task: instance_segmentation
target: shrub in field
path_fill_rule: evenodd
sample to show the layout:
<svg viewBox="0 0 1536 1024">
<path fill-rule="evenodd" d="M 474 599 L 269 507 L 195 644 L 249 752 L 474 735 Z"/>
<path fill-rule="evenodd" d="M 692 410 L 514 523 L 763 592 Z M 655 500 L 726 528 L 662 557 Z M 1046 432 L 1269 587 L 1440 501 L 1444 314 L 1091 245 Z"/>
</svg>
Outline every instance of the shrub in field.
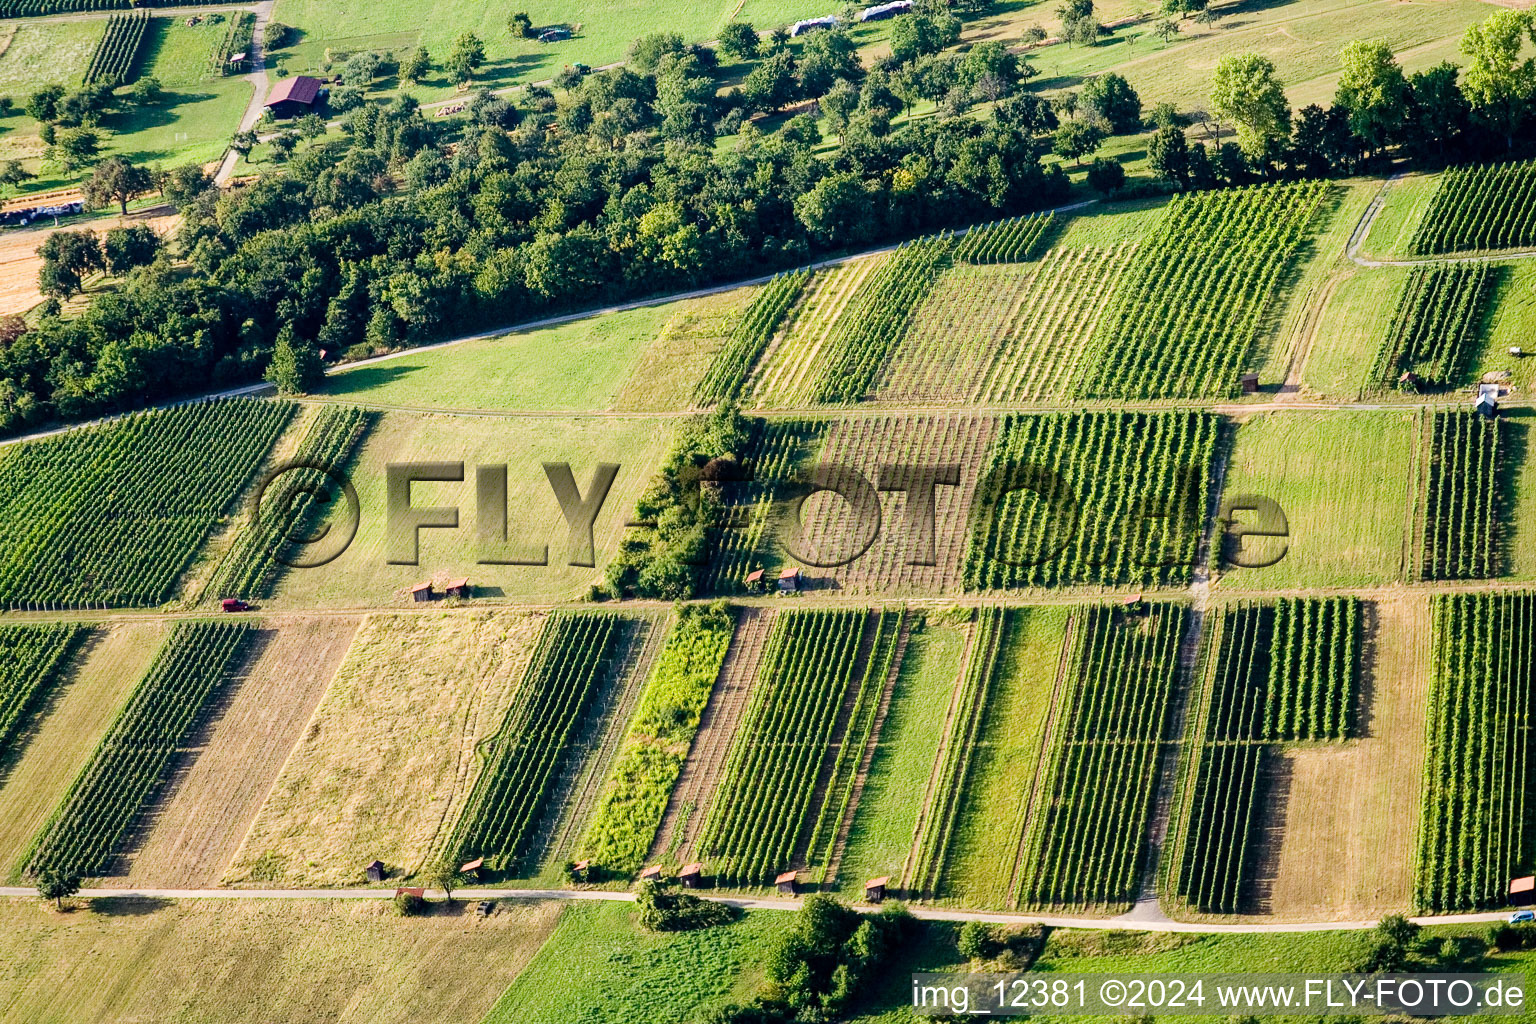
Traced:
<svg viewBox="0 0 1536 1024">
<path fill-rule="evenodd" d="M 1142 413 L 1091 412 L 1015 416 L 1010 418 L 989 457 L 978 488 L 964 570 L 964 585 L 971 590 L 1078 584 L 1165 584 L 1189 579 L 1203 519 L 1218 426 L 1216 416 L 1194 412 Z"/>
<path fill-rule="evenodd" d="M 668 887 L 653 879 L 647 879 L 641 883 L 636 896 L 640 924 L 650 931 L 686 931 L 723 925 L 739 918 L 743 912 L 738 908 L 724 903 L 706 900 L 687 892 Z"/>
<path fill-rule="evenodd" d="M 662 821 L 670 794 L 680 774 L 731 641 L 734 623 L 730 610 L 723 603 L 705 607 L 690 605 L 681 607 L 653 671 L 581 845 L 582 857 L 602 872 L 628 876 L 638 871 Z"/>
<path fill-rule="evenodd" d="M 613 658 L 620 647 L 627 620 L 614 614 L 556 611 L 548 617 L 516 698 L 498 731 L 482 752 L 486 762 L 473 788 L 450 847 L 464 860 L 482 856 L 492 871 L 511 871 L 529 848 L 552 796 L 557 774 Z"/>
<path fill-rule="evenodd" d="M 188 736 L 202 718 L 210 697 L 230 678 L 251 631 L 241 622 L 187 622 L 176 625 L 149 669 L 111 725 L 34 843 L 26 862 L 31 875 L 50 868 L 90 876 L 106 873 L 119 841 L 166 776 Z"/>
<path fill-rule="evenodd" d="M 250 478 L 294 414 L 293 404 L 245 399 L 197 403 L 134 416 L 7 448 L 0 456 L 0 533 L 8 538 L 0 559 L 0 604 L 10 608 L 111 607 L 156 605 L 170 598 L 181 574 Z"/>
<path fill-rule="evenodd" d="M 1425 498 L 1421 576 L 1429 580 L 1486 578 L 1498 573 L 1501 483 L 1506 425 L 1503 420 L 1487 420 L 1471 410 L 1437 411 L 1433 415 L 1428 486 Z"/>
<path fill-rule="evenodd" d="M 1414 235 L 1412 250 L 1417 255 L 1433 255 L 1472 250 L 1518 248 L 1536 245 L 1536 161 L 1456 167 L 1446 171 Z"/>
<path fill-rule="evenodd" d="M 1026 841 L 1020 898 L 1025 905 L 1122 905 L 1135 899 L 1145 851 L 1143 841 L 1156 787 L 1155 776 L 1187 615 L 1182 605 L 1155 603 L 1136 609 L 1089 606 L 1074 615 L 1074 640 L 1061 723 L 1054 736 L 1046 778 L 1041 781 L 1046 802 L 1043 811 L 1034 815 Z"/>
<path fill-rule="evenodd" d="M 1533 857 L 1531 815 L 1528 797 L 1534 780 L 1529 723 L 1536 704 L 1536 681 L 1530 669 L 1536 640 L 1536 594 L 1528 592 L 1442 594 L 1431 597 L 1432 632 L 1427 738 L 1413 903 L 1424 912 L 1439 913 L 1505 906 L 1509 879 L 1530 872 Z"/>
</svg>

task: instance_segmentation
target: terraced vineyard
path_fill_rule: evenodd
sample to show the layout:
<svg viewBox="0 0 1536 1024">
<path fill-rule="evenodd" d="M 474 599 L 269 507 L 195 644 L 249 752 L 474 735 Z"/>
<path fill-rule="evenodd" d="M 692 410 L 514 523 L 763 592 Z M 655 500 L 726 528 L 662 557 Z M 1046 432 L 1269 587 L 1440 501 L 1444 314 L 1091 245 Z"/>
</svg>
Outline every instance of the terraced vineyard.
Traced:
<svg viewBox="0 0 1536 1024">
<path fill-rule="evenodd" d="M 958 261 L 977 265 L 1020 262 L 1031 259 L 1055 223 L 1055 213 L 1048 213 L 1008 219 L 972 227 L 955 246 L 954 258 Z"/>
<path fill-rule="evenodd" d="M 929 898 L 942 894 L 944 877 L 967 783 L 972 756 L 979 736 L 1006 630 L 1006 613 L 1001 607 L 986 607 L 978 610 L 964 675 L 929 790 L 916 846 L 917 856 L 906 889 Z"/>
<path fill-rule="evenodd" d="M 808 843 L 815 825 L 812 805 L 816 781 L 827 761 L 837 719 L 857 675 L 859 646 L 869 615 L 857 610 L 794 610 L 777 615 L 761 660 L 751 702 L 734 737 L 721 780 L 709 806 L 694 854 L 723 885 L 764 885 L 790 865 L 798 848 Z"/>
<path fill-rule="evenodd" d="M 1080 391 L 1083 398 L 1178 399 L 1236 396 L 1241 374 L 1260 339 L 1263 317 L 1274 299 L 1281 276 L 1292 263 L 1330 189 L 1320 181 L 1176 195 L 1155 234 L 1140 246 L 1110 300 L 1085 357 L 1086 370 Z"/>
<path fill-rule="evenodd" d="M 1433 629 L 1428 732 L 1414 899 L 1419 910 L 1436 913 L 1505 906 L 1509 880 L 1529 872 L 1532 866 L 1531 829 L 1532 742 L 1528 725 L 1533 709 L 1532 651 L 1536 633 L 1536 593 L 1439 594 L 1431 598 Z"/>
<path fill-rule="evenodd" d="M 1479 262 L 1438 267 L 1413 267 L 1401 301 L 1395 310 L 1378 368 L 1372 374 L 1382 389 L 1393 387 L 1401 380 L 1405 386 L 1447 387 L 1460 383 L 1483 335 L 1493 295 L 1500 277 L 1500 269 Z"/>
<path fill-rule="evenodd" d="M 738 398 L 753 368 L 776 334 L 789 311 L 804 291 L 810 274 L 807 270 L 777 275 L 760 290 L 695 389 L 694 402 L 701 406 L 710 406 Z"/>
<path fill-rule="evenodd" d="M 971 536 L 962 580 L 969 591 L 1090 583 L 1166 585 L 1189 579 L 1199 538 L 1218 427 L 1216 416 L 1198 412 L 1142 413 L 1093 412 L 1010 416 L 987 461 L 971 522 Z"/>
<path fill-rule="evenodd" d="M 629 876 L 639 871 L 660 826 L 670 795 L 681 773 L 703 713 L 722 666 L 735 627 L 732 613 L 723 606 L 681 608 L 646 688 L 581 845 L 583 859 L 589 859 L 598 872 Z"/>
<path fill-rule="evenodd" d="M 556 773 L 622 641 L 628 622 L 622 615 L 556 611 L 548 617 L 520 689 L 498 733 L 483 749 L 484 763 L 450 845 L 463 860 L 484 856 L 487 867 L 498 872 L 514 871 L 532 843 L 548 805 Z"/>
<path fill-rule="evenodd" d="M 85 876 L 106 874 L 124 835 L 161 783 L 198 722 L 203 718 L 211 697 L 228 681 L 251 632 L 244 623 L 222 622 L 185 622 L 175 626 L 151 666 L 105 734 L 97 748 L 34 843 L 26 862 L 31 875 L 49 869 Z"/>
<path fill-rule="evenodd" d="M 0 762 L 10 753 L 13 741 L 26 725 L 50 689 L 59 679 L 74 652 L 88 631 L 86 626 L 70 624 L 17 626 L 0 629 Z"/>
<path fill-rule="evenodd" d="M 260 513 L 241 534 L 220 566 L 216 577 L 209 589 L 215 596 L 257 599 L 270 597 L 285 564 L 292 538 L 313 536 L 329 510 L 329 502 L 340 500 L 335 483 L 324 470 L 342 473 L 347 469 L 377 416 L 349 406 L 322 406 L 289 463 L 294 468 L 273 479 L 273 484 L 264 495 Z"/>
<path fill-rule="evenodd" d="M 1499 563 L 1501 496 L 1500 474 L 1502 464 L 1501 441 L 1507 428 L 1502 420 L 1486 420 L 1472 411 L 1435 411 L 1432 421 L 1428 490 L 1426 495 L 1421 575 L 1424 579 L 1437 580 L 1486 578 L 1497 574 Z"/>
<path fill-rule="evenodd" d="M 816 402 L 833 404 L 857 402 L 873 389 L 886 359 L 909 322 L 916 307 L 950 259 L 952 244 L 947 235 L 918 239 L 899 248 L 853 296 L 844 312 L 830 327 L 822 355 L 819 380 L 810 397 Z"/>
<path fill-rule="evenodd" d="M 1153 800 L 1158 759 L 1178 668 L 1178 653 L 1188 614 L 1182 605 L 1155 603 L 1138 610 L 1095 605 L 1080 612 L 1069 672 L 1059 713 L 1064 719 L 1053 740 L 1048 774 L 1041 784 L 1046 798 L 1029 827 L 1019 900 L 1026 906 L 1119 906 L 1134 900 L 1145 855 L 1144 840 Z"/>
<path fill-rule="evenodd" d="M 1229 914 L 1240 912 L 1252 874 L 1262 780 L 1275 743 L 1283 741 L 1340 739 L 1353 735 L 1360 641 L 1360 602 L 1354 598 L 1283 599 L 1273 604 L 1245 603 L 1226 609 L 1218 620 L 1211 640 L 1212 666 L 1199 728 L 1186 770 L 1183 825 L 1171 859 L 1173 893 L 1198 911 Z"/>
<path fill-rule="evenodd" d="M 1412 250 L 1417 255 L 1435 255 L 1467 251 L 1532 247 L 1536 242 L 1536 161 L 1455 167 L 1446 171 L 1414 235 Z"/>
<path fill-rule="evenodd" d="M 295 408 L 291 403 L 243 399 L 198 403 L 142 414 L 6 449 L 0 456 L 0 530 L 9 540 L 0 559 L 0 604 L 12 609 L 96 608 L 156 605 L 172 597 L 181 575 L 216 524 L 228 510 L 291 419 Z"/>
<path fill-rule="evenodd" d="M 149 20 L 148 11 L 138 11 L 124 14 L 114 14 L 108 17 L 105 31 L 99 42 L 83 77 L 83 83 L 88 86 L 94 85 L 113 88 L 126 84 L 135 78 Z"/>
<path fill-rule="evenodd" d="M 825 421 L 759 421 L 754 422 L 754 435 L 744 464 L 750 480 L 723 485 L 723 523 L 709 532 L 708 566 L 703 571 L 703 592 L 718 594 L 740 594 L 744 588 L 746 575 L 763 567 L 766 576 L 779 567 L 784 557 L 775 539 L 775 503 L 784 485 L 799 471 L 812 463 L 821 448 L 828 425 Z"/>
</svg>

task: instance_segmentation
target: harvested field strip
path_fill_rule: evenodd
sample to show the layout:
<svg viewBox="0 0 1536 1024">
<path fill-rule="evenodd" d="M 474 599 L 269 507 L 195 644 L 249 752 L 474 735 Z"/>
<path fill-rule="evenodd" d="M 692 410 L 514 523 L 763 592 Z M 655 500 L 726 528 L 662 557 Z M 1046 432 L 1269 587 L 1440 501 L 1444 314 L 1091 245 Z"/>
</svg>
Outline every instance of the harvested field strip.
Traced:
<svg viewBox="0 0 1536 1024">
<path fill-rule="evenodd" d="M 49 869 L 88 877 L 106 872 L 119 841 L 161 783 L 185 739 L 201 719 L 209 698 L 225 681 L 251 631 L 241 622 L 186 622 L 174 627 L 159 655 L 101 741 L 90 762 L 75 781 L 48 825 L 40 833 L 29 861 L 30 874 Z"/>
<path fill-rule="evenodd" d="M 1433 580 L 1486 578 L 1498 574 L 1502 457 L 1501 444 L 1508 428 L 1502 419 L 1486 420 L 1474 411 L 1435 411 L 1433 418 L 1421 576 Z"/>
<path fill-rule="evenodd" d="M 1414 900 L 1419 909 L 1433 913 L 1505 906 L 1509 880 L 1532 869 L 1532 740 L 1528 724 L 1533 710 L 1532 653 L 1536 643 L 1536 594 L 1524 593 L 1450 594 L 1432 596 L 1433 639 L 1428 738 Z"/>
<path fill-rule="evenodd" d="M 814 366 L 827 335 L 864 282 L 891 257 L 888 253 L 841 264 L 834 268 L 816 272 L 774 342 L 758 363 L 748 390 L 753 405 L 765 407 L 794 407 L 809 404 L 812 389 Z"/>
<path fill-rule="evenodd" d="M 1178 655 L 1187 617 L 1184 606 L 1154 603 L 1141 608 L 1090 607 L 1081 611 L 1065 700 L 1066 722 L 1053 741 L 1055 748 L 1045 789 L 1048 799 L 1030 824 L 1021 900 L 1025 906 L 1124 906 L 1135 898 L 1145 852 L 1144 839 L 1151 810 L 1159 754 L 1178 669 Z"/>
<path fill-rule="evenodd" d="M 1076 391 L 1081 374 L 1080 359 L 1121 276 L 1134 259 L 1135 243 L 1124 243 L 1113 248 L 1055 249 L 1033 267 L 1028 286 L 1019 299 L 991 363 L 979 381 L 975 397 L 988 402 L 1031 402 L 1065 398 Z"/>
<path fill-rule="evenodd" d="M 991 452 L 971 512 L 971 534 L 962 576 L 969 591 L 1092 583 L 1103 585 L 1168 585 L 1189 579 L 1203 521 L 1219 421 L 1213 414 L 1193 412 L 1143 413 L 1092 412 L 1010 416 Z M 1138 510 L 1158 509 L 1157 517 L 1143 517 Z"/>
<path fill-rule="evenodd" d="M 500 729 L 484 750 L 485 764 L 449 846 L 463 861 L 482 856 L 492 871 L 513 872 L 538 837 L 536 832 L 557 783 L 556 772 L 631 624 L 618 614 L 557 612 L 550 614 L 519 692 Z"/>
<path fill-rule="evenodd" d="M 869 614 L 854 610 L 817 611 L 797 610 L 777 615 L 764 652 L 748 711 L 734 739 L 721 782 L 712 799 L 699 842 L 698 856 L 710 865 L 710 873 L 726 884 L 762 885 L 786 868 L 811 823 L 813 786 L 831 749 L 838 713 L 861 670 L 856 656 Z"/>
<path fill-rule="evenodd" d="M 719 675 L 702 714 L 681 773 L 668 798 L 666 809 L 647 860 L 677 865 L 692 857 L 709 796 L 715 791 L 732 740 L 745 713 L 776 613 L 768 609 L 748 607 L 740 609 Z"/>
</svg>

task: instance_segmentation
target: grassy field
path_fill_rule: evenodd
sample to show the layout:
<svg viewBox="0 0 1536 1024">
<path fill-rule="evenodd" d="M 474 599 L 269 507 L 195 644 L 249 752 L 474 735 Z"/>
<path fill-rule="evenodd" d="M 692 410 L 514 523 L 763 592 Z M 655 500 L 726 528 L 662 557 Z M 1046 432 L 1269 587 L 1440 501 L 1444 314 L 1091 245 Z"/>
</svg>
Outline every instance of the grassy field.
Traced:
<svg viewBox="0 0 1536 1024">
<path fill-rule="evenodd" d="M 699 1020 L 729 1002 L 745 1002 L 759 987 L 767 958 L 777 939 L 795 923 L 793 914 L 757 912 L 736 923 L 697 932 L 650 933 L 637 926 L 634 908 L 623 904 L 593 903 L 570 905 L 549 940 L 498 1001 L 483 1024 L 521 1024 L 525 1022 L 559 1022 L 563 1024 L 606 1024 L 618 1021 L 644 1021 L 648 1024 L 679 1024 Z"/>
<path fill-rule="evenodd" d="M 1361 254 L 1371 258 L 1390 259 L 1406 258 L 1411 255 L 1414 235 L 1441 180 L 1439 174 L 1411 174 L 1385 186 L 1385 200 L 1361 246 Z"/>
<path fill-rule="evenodd" d="M 102 734 L 155 655 L 167 628 L 162 622 L 138 621 L 98 630 L 87 639 L 74 668 L 45 704 L 30 735 L 17 738 L 21 754 L 12 764 L 0 766 L 0 877 L 16 878 L 30 844 L 91 755 Z"/>
<path fill-rule="evenodd" d="M 475 746 L 498 729 L 520 682 L 543 616 L 529 613 L 501 612 L 467 615 L 373 616 L 363 622 L 342 665 L 263 805 L 227 875 L 227 882 L 292 886 L 361 884 L 366 863 L 383 860 L 395 880 L 421 868 L 445 840 L 482 767 Z"/>
<path fill-rule="evenodd" d="M 1385 342 L 1391 315 L 1402 293 L 1409 274 L 1406 268 L 1367 269 L 1351 266 L 1334 279 L 1316 323 L 1315 332 L 1301 373 L 1301 385 L 1307 392 L 1339 400 L 1354 400 L 1367 392 L 1376 383 L 1370 379 L 1372 367 Z"/>
<path fill-rule="evenodd" d="M 47 84 L 58 83 L 68 88 L 78 86 L 97 43 L 104 33 L 105 22 L 100 20 L 19 23 L 0 27 L 0 95 L 9 95 L 20 107 L 31 92 Z"/>
<path fill-rule="evenodd" d="M 1267 496 L 1280 504 L 1289 523 L 1288 553 L 1276 564 L 1262 568 L 1227 567 L 1221 585 L 1231 588 L 1331 587 L 1377 585 L 1402 579 L 1414 478 L 1415 418 L 1411 413 L 1338 413 L 1276 413 L 1256 415 L 1238 427 L 1225 481 L 1224 501 L 1241 495 Z M 1249 537 L 1246 546 L 1261 556 L 1273 553 L 1276 540 Z M 1252 523 L 1252 513 L 1240 518 Z"/>
<path fill-rule="evenodd" d="M 405 354 L 384 362 L 345 371 L 328 379 L 326 394 L 366 404 L 482 410 L 592 411 L 596 410 L 671 411 L 689 407 L 693 388 L 750 300 L 753 290 L 740 289 L 696 299 L 666 303 L 463 343 L 451 348 Z"/>
<path fill-rule="evenodd" d="M 1468 368 L 1467 379 L 1473 381 L 1481 379 L 1486 373 L 1509 373 L 1508 384 L 1520 391 L 1528 391 L 1536 382 L 1536 359 L 1509 356 L 1510 347 L 1520 347 L 1529 351 L 1536 348 L 1532 339 L 1536 337 L 1536 263 L 1530 260 L 1508 263 L 1502 270 L 1502 278 L 1493 297 L 1493 310 L 1481 350 L 1474 355 Z"/>
<path fill-rule="evenodd" d="M 947 623 L 941 613 L 929 615 L 923 626 L 912 634 L 893 691 L 892 700 L 859 802 L 836 881 L 844 892 L 861 893 L 864 880 L 886 874 L 899 881 L 913 844 L 921 803 L 920 798 L 934 765 L 950 699 L 960 669 L 966 641 L 965 627 Z"/>
<path fill-rule="evenodd" d="M 945 887 L 963 905 L 1003 908 L 1012 905 L 1015 887 L 1011 884 L 1022 841 L 1031 786 L 1041 765 L 1040 748 L 1053 703 L 1054 689 L 1069 610 L 1063 606 L 1021 609 L 1010 615 L 1009 628 L 972 759 Z"/>
<path fill-rule="evenodd" d="M 594 536 L 597 565 L 605 565 L 669 441 L 673 424 L 669 421 L 637 419 L 610 420 L 388 413 L 381 417 L 358 456 L 352 475 L 359 497 L 362 517 L 355 539 L 342 555 L 324 567 L 289 572 L 280 585 L 273 603 L 285 607 L 373 607 L 409 604 L 408 588 L 416 582 L 435 578 L 440 585 L 455 576 L 470 575 L 479 595 L 535 602 L 579 597 L 602 569 L 569 565 L 567 526 L 540 463 L 568 462 L 583 494 L 587 494 L 596 463 L 618 463 L 621 468 L 596 521 Z M 458 506 L 460 527 L 456 530 L 423 530 L 420 534 L 420 565 L 388 565 L 385 477 L 387 464 L 426 460 L 464 462 L 464 483 L 420 483 L 411 488 L 415 506 Z M 482 552 L 475 534 L 476 465 L 508 465 L 508 536 L 526 549 L 548 544 L 550 565 L 478 565 Z"/>
<path fill-rule="evenodd" d="M 0 961 L 5 964 L 5 992 L 0 998 L 0 1021 L 33 1024 L 97 1021 L 168 1021 L 267 1024 L 274 1021 L 327 1021 L 336 1024 L 407 1024 L 427 1020 L 449 1024 L 476 1024 L 555 928 L 561 908 L 551 903 L 501 904 L 490 918 L 476 919 L 465 906 L 419 918 L 400 918 L 385 901 L 90 901 L 88 907 L 62 915 L 33 901 L 0 902 Z"/>
<path fill-rule="evenodd" d="M 359 620 L 351 618 L 319 618 L 267 624 L 257 636 L 230 692 L 218 704 L 208 722 L 189 742 L 193 753 L 178 766 L 144 829 L 120 860 L 119 870 L 129 884 L 176 888 L 216 885 L 230 864 L 244 836 L 324 694 L 357 629 Z"/>
</svg>

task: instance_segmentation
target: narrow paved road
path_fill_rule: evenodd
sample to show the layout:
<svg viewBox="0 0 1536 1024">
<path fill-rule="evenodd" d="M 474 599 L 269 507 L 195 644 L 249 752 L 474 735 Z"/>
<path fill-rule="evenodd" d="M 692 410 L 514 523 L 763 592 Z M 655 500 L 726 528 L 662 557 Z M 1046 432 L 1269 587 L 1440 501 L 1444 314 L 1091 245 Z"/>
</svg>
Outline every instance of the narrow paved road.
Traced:
<svg viewBox="0 0 1536 1024">
<path fill-rule="evenodd" d="M 1231 924 L 1138 919 L 1133 913 L 1109 918 L 1100 918 L 1002 913 L 909 906 L 913 916 L 923 920 L 1017 924 L 1038 923 L 1053 927 L 1105 930 L 1136 930 L 1181 933 L 1220 934 L 1297 933 L 1374 928 L 1376 921 L 1324 921 L 1247 923 Z M 393 889 L 371 888 L 292 890 L 266 889 L 191 889 L 103 888 L 81 890 L 77 899 L 251 899 L 255 900 L 388 899 L 393 897 Z M 454 898 L 465 901 L 486 899 L 531 900 L 557 900 L 583 902 L 635 902 L 634 893 L 590 890 L 551 890 L 488 888 L 454 889 Z M 803 903 L 798 899 L 704 896 L 710 900 L 750 910 L 796 911 Z M 1507 913 L 1489 913 L 1420 917 L 1412 919 L 1421 925 L 1490 923 L 1506 919 Z M 36 889 L 20 887 L 0 887 L 0 897 L 37 898 Z M 441 898 L 441 890 L 427 890 L 428 897 Z M 861 912 L 875 912 L 878 908 L 861 905 Z"/>
<path fill-rule="evenodd" d="M 260 119 L 269 89 L 269 83 L 265 71 L 265 60 L 263 34 L 272 16 L 275 0 L 262 0 L 249 9 L 256 13 L 250 50 L 250 70 L 244 77 L 254 86 L 252 95 L 236 132 L 244 132 L 252 129 Z M 241 158 L 241 154 L 233 149 L 228 149 L 215 176 L 215 181 L 220 184 L 227 182 L 233 175 L 236 166 Z"/>
</svg>

